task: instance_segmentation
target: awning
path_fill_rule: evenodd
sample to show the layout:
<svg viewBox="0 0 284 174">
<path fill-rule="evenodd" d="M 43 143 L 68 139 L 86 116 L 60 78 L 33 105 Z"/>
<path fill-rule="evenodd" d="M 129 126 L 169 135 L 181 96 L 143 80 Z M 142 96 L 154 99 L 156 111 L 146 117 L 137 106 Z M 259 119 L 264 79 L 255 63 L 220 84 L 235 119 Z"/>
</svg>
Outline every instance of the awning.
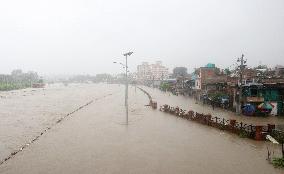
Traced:
<svg viewBox="0 0 284 174">
<path fill-rule="evenodd" d="M 266 139 L 273 143 L 274 144 L 278 144 L 280 143 L 271 136 L 270 135 L 266 135 Z"/>
</svg>

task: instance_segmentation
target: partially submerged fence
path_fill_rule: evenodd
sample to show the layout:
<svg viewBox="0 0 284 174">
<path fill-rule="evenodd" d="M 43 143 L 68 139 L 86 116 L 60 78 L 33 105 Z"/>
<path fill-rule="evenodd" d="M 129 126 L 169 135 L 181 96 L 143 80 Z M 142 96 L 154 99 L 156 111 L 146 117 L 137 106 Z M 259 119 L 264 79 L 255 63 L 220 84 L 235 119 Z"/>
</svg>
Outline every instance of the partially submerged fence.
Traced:
<svg viewBox="0 0 284 174">
<path fill-rule="evenodd" d="M 166 104 L 161 106 L 160 107 L 160 111 L 168 113 L 175 116 L 183 118 L 189 120 L 195 121 L 204 125 L 206 125 L 231 132 L 237 134 L 242 137 L 253 138 L 251 139 L 260 140 L 265 140 L 266 135 L 270 135 L 278 137 L 276 139 L 280 142 L 284 142 L 284 132 L 282 131 L 275 130 L 275 125 L 273 124 L 261 125 L 256 125 L 248 124 L 241 122 L 237 122 L 236 120 L 232 119 L 227 119 L 218 117 L 214 117 L 210 114 L 206 114 L 195 112 L 192 110 L 187 111 L 178 107 L 172 107 Z M 142 88 L 138 87 L 139 89 L 145 93 L 148 97 L 150 101 L 149 104 L 153 109 L 157 109 L 157 102 L 152 100 L 152 98 L 150 94 Z"/>
<path fill-rule="evenodd" d="M 216 117 L 217 116 L 214 117 L 210 114 L 206 114 L 195 112 L 192 110 L 187 111 L 182 109 L 178 107 L 172 107 L 166 104 L 160 107 L 160 111 L 168 113 L 175 116 L 183 118 L 189 120 L 195 121 L 204 125 L 206 125 L 231 132 L 239 135 L 243 137 L 254 138 L 252 139 L 259 140 L 265 140 L 265 136 L 268 134 L 272 134 L 272 132 L 275 128 L 275 125 L 271 124 L 265 125 L 258 125 L 246 124 L 242 122 L 237 122 L 236 120 L 232 119 L 228 119 Z"/>
<path fill-rule="evenodd" d="M 149 99 L 149 107 L 150 105 L 153 109 L 157 109 L 157 102 L 152 100 L 152 98 L 150 94 L 146 91 L 143 89 L 139 87 L 136 87 L 139 89 L 147 95 Z"/>
</svg>

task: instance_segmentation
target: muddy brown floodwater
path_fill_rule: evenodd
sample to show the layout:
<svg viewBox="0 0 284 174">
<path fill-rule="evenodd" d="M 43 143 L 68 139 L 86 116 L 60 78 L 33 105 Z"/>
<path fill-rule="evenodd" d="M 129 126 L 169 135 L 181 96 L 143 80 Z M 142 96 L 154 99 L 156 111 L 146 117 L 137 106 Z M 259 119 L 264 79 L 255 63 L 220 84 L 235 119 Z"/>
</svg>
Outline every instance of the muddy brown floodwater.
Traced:
<svg viewBox="0 0 284 174">
<path fill-rule="evenodd" d="M 70 173 L 185 173 L 206 174 L 211 173 L 230 174 L 238 174 L 242 173 L 253 174 L 283 173 L 282 169 L 276 169 L 265 160 L 266 158 L 268 142 L 259 142 L 247 139 L 242 139 L 235 135 L 169 115 L 145 106 L 149 102 L 147 96 L 139 90 L 130 86 L 129 95 L 129 125 L 125 125 L 124 96 L 124 86 L 120 85 L 92 84 L 68 85 L 67 87 L 60 85 L 49 86 L 45 90 L 39 89 L 35 90 L 31 89 L 1 93 L 0 106 L 0 151 L 0 158 L 2 159 L 37 135 L 48 126 L 52 127 L 26 148 L 5 162 L 0 167 L 0 173 L 10 174 L 15 173 L 31 174 L 46 173 L 55 174 Z M 156 100 L 161 103 L 176 102 L 189 107 L 191 100 L 180 97 L 173 97 L 155 90 L 145 87 Z M 92 103 L 72 114 L 56 124 L 57 119 L 92 100 Z M 195 109 L 204 109 L 199 104 Z M 222 113 L 221 109 L 216 112 Z"/>
</svg>

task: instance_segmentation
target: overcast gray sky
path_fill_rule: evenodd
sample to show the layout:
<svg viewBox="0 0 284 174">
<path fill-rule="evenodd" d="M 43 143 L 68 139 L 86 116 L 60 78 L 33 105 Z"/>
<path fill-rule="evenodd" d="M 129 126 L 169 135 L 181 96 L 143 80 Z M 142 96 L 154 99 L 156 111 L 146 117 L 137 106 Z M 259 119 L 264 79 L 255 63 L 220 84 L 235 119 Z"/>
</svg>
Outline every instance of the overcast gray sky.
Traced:
<svg viewBox="0 0 284 174">
<path fill-rule="evenodd" d="M 238 56 L 244 53 L 249 65 L 266 64 L 272 65 L 279 64 L 284 64 L 284 0 L 1 0 L 0 5 L 0 73 L 9 73 L 12 69 L 19 68 L 25 70 L 34 70 L 42 74 L 69 74 L 84 73 L 93 74 L 105 72 L 116 73 L 121 71 L 120 67 L 111 62 L 116 61 L 124 61 L 122 54 L 126 51 L 135 51 L 129 59 L 131 70 L 135 70 L 137 65 L 143 61 L 153 62 L 160 59 L 164 64 L 170 68 L 177 66 L 185 66 L 191 70 L 210 62 L 214 63 L 218 66 L 224 68 L 233 64 Z"/>
</svg>

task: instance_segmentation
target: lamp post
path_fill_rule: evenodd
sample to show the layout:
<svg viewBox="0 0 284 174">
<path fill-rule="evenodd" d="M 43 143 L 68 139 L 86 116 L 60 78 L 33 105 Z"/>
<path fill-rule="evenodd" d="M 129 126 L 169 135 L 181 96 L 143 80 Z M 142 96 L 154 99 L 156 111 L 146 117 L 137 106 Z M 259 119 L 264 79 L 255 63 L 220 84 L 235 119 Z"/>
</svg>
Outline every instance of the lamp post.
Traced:
<svg viewBox="0 0 284 174">
<path fill-rule="evenodd" d="M 126 65 L 120 62 L 115 62 L 115 61 L 112 63 L 119 64 L 121 65 L 124 70 L 125 68 L 127 72 L 130 72 L 126 69 Z M 125 107 L 126 105 L 126 100 L 125 102 Z M 125 74 L 125 78 L 126 80 L 126 76 Z M 126 82 L 125 83 L 126 85 Z M 126 94 L 125 93 L 125 95 L 126 95 Z"/>
<path fill-rule="evenodd" d="M 128 62 L 127 57 L 131 55 L 132 54 L 134 53 L 132 52 L 128 52 L 122 55 L 125 56 L 125 64 L 118 62 L 112 62 L 114 63 L 118 63 L 123 66 L 124 69 L 125 67 L 125 102 L 126 118 L 126 125 L 128 125 L 128 71 L 129 73 L 128 68 Z"/>
<path fill-rule="evenodd" d="M 126 74 L 125 83 L 125 101 L 126 117 L 126 124 L 128 124 L 128 64 L 127 57 L 131 55 L 132 54 L 134 53 L 132 52 L 128 52 L 122 55 L 126 56 L 125 57 L 125 66 L 126 64 L 125 69 L 125 76 Z"/>
</svg>

